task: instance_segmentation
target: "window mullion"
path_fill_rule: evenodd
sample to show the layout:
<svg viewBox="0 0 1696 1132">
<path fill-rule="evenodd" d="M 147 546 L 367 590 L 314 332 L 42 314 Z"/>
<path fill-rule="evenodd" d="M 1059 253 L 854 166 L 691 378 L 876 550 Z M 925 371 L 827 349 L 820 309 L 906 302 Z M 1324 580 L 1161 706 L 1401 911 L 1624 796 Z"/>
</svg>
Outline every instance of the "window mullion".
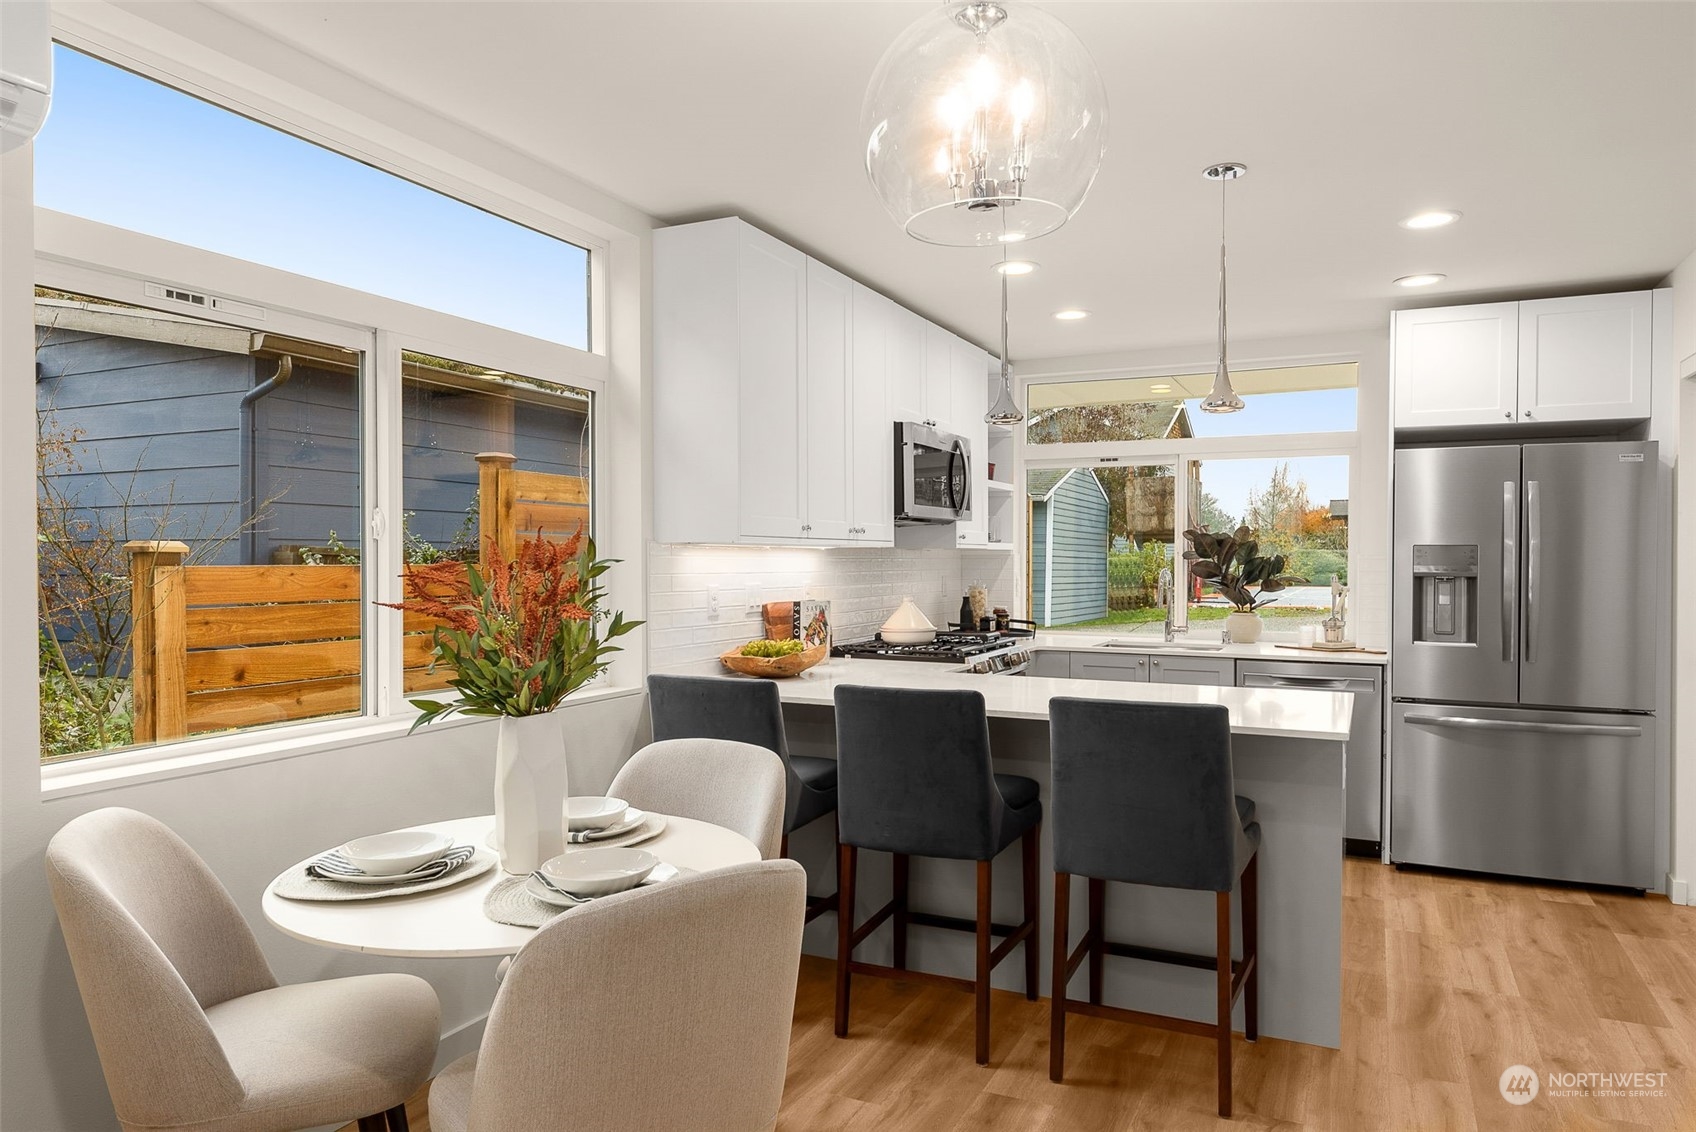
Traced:
<svg viewBox="0 0 1696 1132">
<path fill-rule="evenodd" d="M 365 434 L 366 529 L 374 552 L 369 557 L 363 586 L 371 598 L 365 612 L 364 658 L 367 677 L 366 701 L 372 714 L 385 716 L 399 711 L 403 704 L 403 613 L 380 603 L 398 602 L 403 595 L 403 508 L 401 459 L 402 413 L 401 347 L 394 332 L 376 331 L 365 404 L 366 421 Z"/>
</svg>

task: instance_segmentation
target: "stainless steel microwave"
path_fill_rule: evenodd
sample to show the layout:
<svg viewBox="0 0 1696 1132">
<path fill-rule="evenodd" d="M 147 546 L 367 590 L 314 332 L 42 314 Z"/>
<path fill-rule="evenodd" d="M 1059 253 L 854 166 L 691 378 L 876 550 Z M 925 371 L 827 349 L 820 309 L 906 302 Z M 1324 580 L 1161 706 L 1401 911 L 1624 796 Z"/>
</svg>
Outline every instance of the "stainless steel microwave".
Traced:
<svg viewBox="0 0 1696 1132">
<path fill-rule="evenodd" d="M 894 450 L 895 520 L 896 524 L 948 523 L 971 519 L 971 450 L 966 439 L 917 422 L 897 422 L 894 427 Z"/>
</svg>

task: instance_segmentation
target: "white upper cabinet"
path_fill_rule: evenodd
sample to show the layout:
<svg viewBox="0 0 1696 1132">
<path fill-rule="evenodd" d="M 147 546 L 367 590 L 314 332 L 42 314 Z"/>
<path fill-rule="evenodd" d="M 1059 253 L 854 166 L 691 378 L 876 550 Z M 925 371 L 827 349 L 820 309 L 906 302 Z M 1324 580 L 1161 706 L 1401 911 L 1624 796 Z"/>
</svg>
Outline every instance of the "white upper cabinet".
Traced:
<svg viewBox="0 0 1696 1132">
<path fill-rule="evenodd" d="M 1393 337 L 1395 385 L 1395 428 L 1501 425 L 1514 421 L 1517 393 L 1518 303 L 1499 303 L 1472 306 L 1399 311 L 1394 314 Z"/>
<path fill-rule="evenodd" d="M 955 387 L 956 353 L 960 340 L 950 332 L 928 322 L 925 326 L 925 340 L 924 415 L 918 419 L 946 432 L 960 433 L 954 410 L 957 391 Z"/>
<path fill-rule="evenodd" d="M 740 535 L 771 538 L 804 538 L 808 495 L 802 435 L 806 422 L 803 378 L 808 358 L 805 336 L 808 293 L 808 257 L 761 232 L 742 225 L 738 274 L 740 375 L 739 392 L 721 391 L 739 401 L 741 429 L 739 464 Z M 724 459 L 727 454 L 703 445 L 699 457 Z"/>
<path fill-rule="evenodd" d="M 734 218 L 656 229 L 653 238 L 653 447 L 654 539 L 664 543 L 894 545 L 893 421 L 943 419 L 953 404 L 953 337 L 823 264 Z M 939 365 L 930 364 L 932 341 L 944 344 Z M 891 402 L 896 389 L 909 399 L 905 406 Z"/>
<path fill-rule="evenodd" d="M 1396 312 L 1392 319 L 1396 429 L 1534 427 L 1541 424 L 1618 423 L 1648 418 L 1651 406 L 1652 293 L 1626 293 Z"/>
<path fill-rule="evenodd" d="M 851 535 L 856 543 L 893 545 L 893 417 L 890 410 L 889 379 L 896 351 L 894 330 L 897 308 L 891 300 L 855 282 L 852 288 L 852 420 Z"/>
<path fill-rule="evenodd" d="M 805 386 L 804 390 L 806 487 L 805 534 L 809 538 L 845 542 L 853 536 L 851 438 L 854 411 L 851 393 L 851 363 L 853 284 L 847 277 L 810 258 L 806 259 L 805 352 Z"/>
<path fill-rule="evenodd" d="M 929 418 L 926 403 L 926 351 L 927 331 L 933 329 L 923 318 L 890 301 L 889 306 L 890 327 L 889 341 L 888 392 L 891 421 L 923 421 Z"/>
<path fill-rule="evenodd" d="M 1651 413 L 1651 345 L 1652 293 L 1646 291 L 1595 296 L 1528 301 L 1520 304 L 1518 414 L 1525 423 L 1646 419 Z"/>
</svg>

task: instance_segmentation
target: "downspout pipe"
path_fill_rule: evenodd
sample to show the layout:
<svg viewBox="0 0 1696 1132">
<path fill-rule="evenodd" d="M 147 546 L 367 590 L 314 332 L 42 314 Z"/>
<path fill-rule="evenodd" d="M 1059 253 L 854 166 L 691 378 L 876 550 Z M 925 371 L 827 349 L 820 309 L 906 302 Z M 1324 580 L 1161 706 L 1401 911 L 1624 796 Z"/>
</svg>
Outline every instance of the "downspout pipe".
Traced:
<svg viewBox="0 0 1696 1132">
<path fill-rule="evenodd" d="M 244 564 L 255 564 L 258 544 L 256 525 L 257 520 L 255 495 L 257 475 L 256 439 L 254 435 L 255 403 L 286 385 L 292 376 L 293 364 L 291 355 L 282 355 L 276 373 L 243 395 L 238 406 L 239 419 L 238 432 L 239 441 L 241 537 Z"/>
</svg>

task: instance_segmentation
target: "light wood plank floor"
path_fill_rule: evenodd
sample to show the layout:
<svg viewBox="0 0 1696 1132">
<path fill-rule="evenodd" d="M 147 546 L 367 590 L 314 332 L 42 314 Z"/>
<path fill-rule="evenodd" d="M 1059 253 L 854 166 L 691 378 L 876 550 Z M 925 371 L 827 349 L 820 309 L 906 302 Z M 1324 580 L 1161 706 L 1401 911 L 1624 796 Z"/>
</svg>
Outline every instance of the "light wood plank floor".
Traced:
<svg viewBox="0 0 1696 1132">
<path fill-rule="evenodd" d="M 1409 1132 L 1580 1129 L 1696 1130 L 1696 908 L 1677 908 L 1664 900 L 1416 872 L 1351 859 L 1346 868 L 1343 1049 L 1334 1051 L 1268 1039 L 1235 1045 L 1237 1119 L 1221 1122 L 1214 1113 L 1212 1041 L 1074 1016 L 1069 1022 L 1067 1084 L 1048 1082 L 1048 1004 L 996 991 L 991 1066 L 973 1064 L 971 996 L 875 979 L 856 979 L 852 1035 L 840 1041 L 832 1033 L 833 972 L 828 960 L 803 959 L 780 1132 L 934 1132 L 1005 1129 L 1020 1132 L 1106 1132 L 1226 1128 Z M 1663 1096 L 1554 1096 L 1547 1090 L 1548 1073 L 1666 1073 Z M 1524 1107 L 1507 1104 L 1498 1092 L 1498 1076 L 1512 1064 L 1526 1064 L 1538 1073 L 1543 1093 Z M 429 1132 L 422 1095 L 410 1107 L 414 1132 Z"/>
</svg>

